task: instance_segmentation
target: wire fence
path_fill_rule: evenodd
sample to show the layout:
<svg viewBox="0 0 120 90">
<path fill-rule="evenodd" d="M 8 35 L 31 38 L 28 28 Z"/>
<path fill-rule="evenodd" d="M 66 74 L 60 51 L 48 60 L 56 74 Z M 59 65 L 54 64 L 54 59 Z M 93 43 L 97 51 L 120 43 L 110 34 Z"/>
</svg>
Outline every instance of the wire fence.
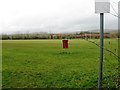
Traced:
<svg viewBox="0 0 120 90">
<path fill-rule="evenodd" d="M 104 50 L 110 53 L 116 57 L 116 58 L 120 59 L 120 58 L 117 54 L 110 50 L 104 47 L 102 47 Z M 91 43 L 92 43 L 97 46 L 99 47 L 101 46 L 97 43 L 88 39 L 83 39 L 85 40 Z"/>
<path fill-rule="evenodd" d="M 114 87 L 119 88 L 120 86 L 120 79 L 119 81 L 120 75 L 119 74 L 119 69 L 120 65 L 119 64 L 120 56 L 117 54 L 115 53 L 118 52 L 119 50 L 119 48 L 115 50 L 115 52 L 113 50 L 109 50 L 111 49 L 113 48 L 109 47 L 110 49 L 109 49 L 104 46 L 105 47 L 102 47 L 105 52 L 109 52 L 108 53 L 104 53 L 104 57 L 105 55 L 104 60 L 107 61 L 105 64 L 107 63 L 110 67 L 114 67 L 112 68 L 114 69 L 110 70 L 111 74 L 110 72 L 109 77 L 112 77 L 108 79 L 110 80 L 115 83 L 116 83 L 116 86 Z M 84 40 L 95 45 L 100 48 L 100 45 L 98 43 L 97 41 L 96 43 L 94 39 L 82 39 Z M 112 76 L 113 72 L 115 72 L 118 74 L 116 75 L 115 76 L 117 76 L 116 80 L 114 80 L 114 76 L 113 74 Z M 115 62 L 117 62 L 118 64 L 117 65 L 113 63 L 114 61 L 111 61 L 113 60 L 117 60 Z M 112 54 L 113 58 L 110 60 L 108 59 L 108 55 L 110 58 Z M 107 68 L 109 68 L 104 65 L 105 68 L 103 69 Z M 104 82 L 105 77 L 104 75 L 103 80 Z M 106 73 L 108 72 L 103 72 L 103 74 Z M 107 54 L 107 55 L 106 56 L 106 54 Z M 116 59 L 114 59 L 114 58 L 115 58 Z M 117 71 L 118 71 L 118 72 L 117 72 Z"/>
</svg>

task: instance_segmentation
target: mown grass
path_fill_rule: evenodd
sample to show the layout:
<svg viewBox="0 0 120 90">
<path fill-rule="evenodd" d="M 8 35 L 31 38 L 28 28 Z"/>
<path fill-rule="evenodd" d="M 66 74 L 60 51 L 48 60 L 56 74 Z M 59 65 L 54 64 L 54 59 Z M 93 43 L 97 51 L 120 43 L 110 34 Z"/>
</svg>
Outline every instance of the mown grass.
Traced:
<svg viewBox="0 0 120 90">
<path fill-rule="evenodd" d="M 26 88 L 47 88 L 45 87 L 52 88 L 97 88 L 98 72 L 99 51 L 99 47 L 89 42 L 82 40 L 78 39 L 80 40 L 69 40 L 69 49 L 62 49 L 62 41 L 60 40 L 13 40 L 3 41 L 3 47 L 2 58 L 3 56 L 2 63 L 2 68 L 3 88 L 12 87 L 17 88 L 15 87 Z M 118 63 L 116 57 L 105 51 L 104 55 L 103 83 L 103 87 L 110 87 L 114 88 L 116 87 L 117 73 L 117 69 Z M 113 39 L 111 40 L 106 38 L 105 43 L 105 47 L 113 51 L 115 50 L 113 49 L 117 49 L 117 40 Z M 95 42 L 99 43 L 99 41 L 95 39 Z"/>
</svg>

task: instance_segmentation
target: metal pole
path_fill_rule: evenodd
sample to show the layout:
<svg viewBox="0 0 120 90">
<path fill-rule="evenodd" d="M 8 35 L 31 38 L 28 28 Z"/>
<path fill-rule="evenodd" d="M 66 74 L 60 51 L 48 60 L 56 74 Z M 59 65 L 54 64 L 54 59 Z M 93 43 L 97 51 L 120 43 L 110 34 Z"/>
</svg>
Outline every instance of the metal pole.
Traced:
<svg viewBox="0 0 120 90">
<path fill-rule="evenodd" d="M 118 3 L 118 56 L 120 57 L 120 0 Z M 120 84 L 120 59 L 119 57 L 118 59 L 118 88 Z"/>
<path fill-rule="evenodd" d="M 104 13 L 100 13 L 100 55 L 99 68 L 99 72 L 98 76 L 99 74 L 98 81 L 98 89 L 101 90 L 102 88 L 102 76 L 103 62 L 103 51 L 104 37 Z"/>
</svg>

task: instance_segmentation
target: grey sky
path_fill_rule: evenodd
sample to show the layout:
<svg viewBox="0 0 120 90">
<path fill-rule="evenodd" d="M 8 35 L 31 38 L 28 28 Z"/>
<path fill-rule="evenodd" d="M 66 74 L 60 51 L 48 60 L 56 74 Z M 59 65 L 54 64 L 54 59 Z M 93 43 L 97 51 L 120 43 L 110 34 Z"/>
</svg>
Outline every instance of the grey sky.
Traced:
<svg viewBox="0 0 120 90">
<path fill-rule="evenodd" d="M 20 33 L 29 32 L 60 32 L 70 32 L 86 30 L 90 30 L 99 29 L 99 14 L 95 14 L 95 0 L 0 0 L 0 33 L 9 33 L 22 32 Z M 117 18 L 109 14 L 106 14 L 105 16 L 106 26 L 105 24 L 106 29 L 117 29 Z M 111 0 L 111 3 L 117 12 L 117 2 L 120 0 Z M 111 13 L 115 14 L 115 13 L 111 8 Z"/>
</svg>

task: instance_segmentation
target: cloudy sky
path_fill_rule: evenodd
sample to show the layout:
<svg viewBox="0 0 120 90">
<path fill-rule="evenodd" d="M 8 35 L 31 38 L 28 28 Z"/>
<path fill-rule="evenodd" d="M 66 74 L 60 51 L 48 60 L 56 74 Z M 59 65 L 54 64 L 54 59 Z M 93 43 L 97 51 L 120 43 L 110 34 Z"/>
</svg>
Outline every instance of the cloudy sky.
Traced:
<svg viewBox="0 0 120 90">
<path fill-rule="evenodd" d="M 88 30 L 92 30 L 99 29 L 99 14 L 95 14 L 95 0 L 0 0 L 0 33 L 13 33 L 40 32 L 47 32 L 51 33 L 56 32 L 54 33 L 69 32 L 79 31 Z M 105 28 L 108 29 L 117 29 L 117 18 L 110 14 L 105 14 Z M 111 12 L 112 14 L 116 14 L 118 6 L 117 7 L 117 2 L 120 1 L 120 0 L 111 0 L 111 5 L 115 10 L 116 11 L 115 13 L 111 7 Z"/>
</svg>

